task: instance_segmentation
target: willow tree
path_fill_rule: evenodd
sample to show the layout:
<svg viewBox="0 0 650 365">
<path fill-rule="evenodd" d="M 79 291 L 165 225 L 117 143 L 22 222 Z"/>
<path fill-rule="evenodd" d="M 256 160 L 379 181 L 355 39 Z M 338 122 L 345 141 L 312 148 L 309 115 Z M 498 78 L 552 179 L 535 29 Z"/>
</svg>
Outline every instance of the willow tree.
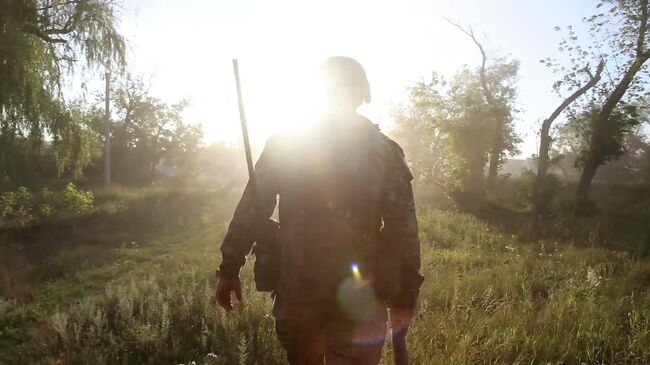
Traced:
<svg viewBox="0 0 650 365">
<path fill-rule="evenodd" d="M 14 175 L 11 168 L 12 154 L 16 153 L 16 145 L 27 143 L 31 154 L 36 158 L 43 145 L 44 140 L 50 139 L 54 145 L 59 165 L 78 172 L 83 165 L 88 163 L 89 159 L 79 157 L 86 155 L 83 128 L 75 113 L 71 112 L 66 104 L 63 91 L 71 75 L 78 71 L 91 72 L 108 68 L 109 64 L 118 69 L 125 66 L 125 41 L 117 30 L 113 2 L 109 0 L 0 0 L 0 181 L 11 182 Z"/>
</svg>

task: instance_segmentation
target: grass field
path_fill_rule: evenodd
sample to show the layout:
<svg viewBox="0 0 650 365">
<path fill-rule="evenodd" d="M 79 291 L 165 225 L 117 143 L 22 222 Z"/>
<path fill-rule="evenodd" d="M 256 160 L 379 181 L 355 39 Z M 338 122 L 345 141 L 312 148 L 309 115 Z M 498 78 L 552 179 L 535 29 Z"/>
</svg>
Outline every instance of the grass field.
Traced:
<svg viewBox="0 0 650 365">
<path fill-rule="evenodd" d="M 275 338 L 268 295 L 253 292 L 250 264 L 243 270 L 246 304 L 235 313 L 226 314 L 212 303 L 214 271 L 218 264 L 218 247 L 238 196 L 234 192 L 153 189 L 133 191 L 98 192 L 95 212 L 79 221 L 6 234 L 0 247 L 0 292 L 5 299 L 0 299 L 0 364 L 53 363 L 104 364 L 283 364 L 284 356 Z M 413 364 L 583 364 L 650 363 L 650 261 L 621 245 L 601 244 L 597 235 L 577 239 L 551 235 L 533 239 L 519 233 L 516 219 L 499 224 L 465 213 L 447 212 L 419 203 L 424 281 L 417 317 L 408 339 Z M 390 364 L 390 346 L 386 347 L 384 364 Z"/>
</svg>

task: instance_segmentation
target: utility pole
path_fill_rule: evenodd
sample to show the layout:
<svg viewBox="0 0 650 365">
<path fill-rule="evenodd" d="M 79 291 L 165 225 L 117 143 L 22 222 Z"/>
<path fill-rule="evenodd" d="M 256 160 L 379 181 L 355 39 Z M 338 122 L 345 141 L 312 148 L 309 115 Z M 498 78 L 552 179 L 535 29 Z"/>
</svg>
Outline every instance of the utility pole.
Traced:
<svg viewBox="0 0 650 365">
<path fill-rule="evenodd" d="M 105 82 L 106 86 L 105 93 L 105 114 L 104 137 L 104 182 L 106 187 L 110 187 L 111 183 L 110 162 L 110 147 L 111 139 L 110 134 L 111 130 L 110 111 L 110 72 L 105 72 Z"/>
</svg>

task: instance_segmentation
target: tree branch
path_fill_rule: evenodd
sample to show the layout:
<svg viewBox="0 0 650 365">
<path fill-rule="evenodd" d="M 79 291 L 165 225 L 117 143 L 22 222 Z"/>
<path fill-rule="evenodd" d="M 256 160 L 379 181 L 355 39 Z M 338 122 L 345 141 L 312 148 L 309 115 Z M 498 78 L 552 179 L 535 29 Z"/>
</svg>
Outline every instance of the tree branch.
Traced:
<svg viewBox="0 0 650 365">
<path fill-rule="evenodd" d="M 67 40 L 57 37 L 51 37 L 50 34 L 44 33 L 39 27 L 30 24 L 23 27 L 23 30 L 27 33 L 29 33 L 41 39 L 46 42 L 51 43 L 67 43 Z"/>
<path fill-rule="evenodd" d="M 470 37 L 481 53 L 482 59 L 479 77 L 484 95 L 488 104 L 493 105 L 495 100 L 489 87 L 487 81 L 486 70 L 487 56 L 483 46 L 476 38 L 473 31 L 471 27 L 467 30 L 458 24 L 445 17 L 443 17 L 447 22 L 454 26 L 458 29 L 463 33 Z"/>
<path fill-rule="evenodd" d="M 67 1 L 58 3 L 54 3 L 50 5 L 42 7 L 36 8 L 33 9 L 37 11 L 42 11 L 52 9 L 52 8 L 64 6 L 73 4 L 77 4 L 88 1 L 86 0 L 69 0 L 71 1 Z"/>
<path fill-rule="evenodd" d="M 601 59 L 597 66 L 595 74 L 592 75 L 588 65 L 584 67 L 583 71 L 588 74 L 590 78 L 588 82 L 583 86 L 577 90 L 564 100 L 542 124 L 542 130 L 548 130 L 553 121 L 561 114 L 563 110 L 579 97 L 584 94 L 590 89 L 597 84 L 600 80 L 602 72 L 604 68 L 604 60 Z"/>
<path fill-rule="evenodd" d="M 636 57 L 632 63 L 625 72 L 622 78 L 619 82 L 616 87 L 605 101 L 603 105 L 599 119 L 599 123 L 605 123 L 609 117 L 611 113 L 627 91 L 635 76 L 642 67 L 645 62 L 650 58 L 650 54 L 644 50 L 645 46 L 645 38 L 647 33 L 649 16 L 648 9 L 648 0 L 640 0 L 641 6 L 641 14 L 639 20 L 640 23 L 638 32 L 636 50 Z"/>
<path fill-rule="evenodd" d="M 648 0 L 640 0 L 641 11 L 639 31 L 637 39 L 636 50 L 636 57 L 640 58 L 644 57 L 647 58 L 647 52 L 644 51 L 645 45 L 645 39 L 647 31 L 648 23 Z"/>
</svg>

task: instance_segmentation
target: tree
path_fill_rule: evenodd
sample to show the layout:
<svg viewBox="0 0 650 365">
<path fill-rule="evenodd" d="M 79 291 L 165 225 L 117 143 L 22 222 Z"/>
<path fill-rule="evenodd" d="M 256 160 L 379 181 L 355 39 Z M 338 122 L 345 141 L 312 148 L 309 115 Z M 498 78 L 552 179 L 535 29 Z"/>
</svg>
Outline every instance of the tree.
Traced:
<svg viewBox="0 0 650 365">
<path fill-rule="evenodd" d="M 644 146 L 644 138 L 640 133 L 640 125 L 645 119 L 645 114 L 640 111 L 640 107 L 635 104 L 628 104 L 621 107 L 615 108 L 609 117 L 609 121 L 613 126 L 611 130 L 612 135 L 599 146 L 604 159 L 603 167 L 614 166 L 609 172 L 616 169 L 615 165 L 624 166 L 628 162 L 627 170 L 628 178 L 617 182 L 630 182 L 636 168 L 634 160 L 637 153 L 641 153 Z M 567 130 L 567 139 L 573 140 L 568 149 L 572 150 L 575 157 L 574 165 L 582 169 L 592 148 L 594 129 L 599 128 L 597 124 L 600 112 L 598 107 L 578 114 L 570 120 Z M 626 161 L 618 161 L 622 157 L 626 157 Z M 596 176 L 601 175 L 600 171 Z"/>
<path fill-rule="evenodd" d="M 485 188 L 485 168 L 491 152 L 492 140 L 490 136 L 494 126 L 494 109 L 486 103 L 481 86 L 480 72 L 466 67 L 457 73 L 449 83 L 434 74 L 430 82 L 420 82 L 410 89 L 409 100 L 394 114 L 397 125 L 395 136 L 404 147 L 410 159 L 417 185 L 436 183 L 449 190 L 461 192 L 472 199 L 482 199 Z M 496 83 L 503 77 L 508 77 L 510 68 L 507 63 L 494 65 L 488 77 Z M 509 153 L 515 153 L 518 139 L 512 129 L 504 129 L 504 147 Z"/>
<path fill-rule="evenodd" d="M 125 183 L 150 183 L 156 180 L 158 170 L 165 169 L 172 175 L 188 174 L 192 171 L 196 171 L 203 133 L 200 126 L 187 124 L 183 119 L 182 112 L 189 103 L 184 100 L 170 105 L 150 95 L 141 78 L 128 77 L 121 83 L 116 83 L 112 92 L 115 98 L 113 107 L 116 117 L 112 125 L 112 145 L 113 157 L 112 166 L 117 181 Z M 94 126 L 96 133 L 101 133 L 103 126 L 99 122 Z M 98 114 L 104 112 L 98 109 Z"/>
<path fill-rule="evenodd" d="M 639 74 L 644 72 L 646 62 L 650 56 L 650 52 L 647 48 L 649 11 L 648 0 L 602 0 L 597 7 L 609 6 L 608 12 L 594 15 L 587 20 L 593 35 L 602 37 L 598 42 L 605 43 L 606 49 L 600 48 L 599 58 L 610 59 L 614 67 L 611 79 L 600 91 L 601 100 L 599 108 L 590 112 L 593 117 L 589 129 L 590 133 L 588 149 L 581 158 L 580 163 L 582 170 L 575 197 L 579 200 L 588 200 L 591 183 L 599 167 L 614 158 L 621 155 L 619 138 L 624 130 L 635 123 L 629 117 L 636 112 L 627 108 L 628 101 L 638 98 L 643 88 L 640 82 Z"/>
<path fill-rule="evenodd" d="M 646 142 L 639 152 L 639 177 L 640 181 L 650 185 L 650 142 Z"/>
<path fill-rule="evenodd" d="M 508 144 L 513 142 L 513 129 L 512 125 L 513 115 L 516 111 L 513 104 L 516 97 L 516 90 L 515 85 L 519 68 L 519 61 L 502 58 L 495 59 L 492 65 L 488 65 L 488 58 L 484 46 L 476 37 L 471 27 L 467 30 L 458 24 L 446 19 L 450 23 L 471 39 L 478 49 L 481 55 L 481 65 L 478 71 L 481 92 L 485 102 L 490 108 L 488 115 L 491 121 L 493 131 L 491 141 L 487 182 L 487 188 L 492 189 L 496 181 L 499 168 L 504 161 L 505 152 L 514 148 Z"/>
<path fill-rule="evenodd" d="M 209 145 L 202 151 L 199 163 L 201 164 L 200 178 L 212 188 L 228 190 L 245 185 L 248 178 L 248 172 L 246 166 L 245 153 L 242 145 L 230 145 L 222 142 Z"/>
<path fill-rule="evenodd" d="M 80 120 L 73 117 L 76 112 L 69 110 L 63 97 L 62 88 L 68 75 L 80 68 L 87 70 L 100 66 L 105 67 L 110 64 L 118 68 L 125 66 L 124 38 L 116 31 L 112 0 L 0 0 L 0 180 L 11 181 L 10 162 L 19 142 L 26 139 L 31 146 L 29 151 L 35 160 L 46 136 L 51 137 L 59 150 L 63 148 L 72 153 L 86 154 L 75 135 L 83 129 L 72 126 Z M 60 160 L 65 167 L 79 172 L 81 166 L 68 163 L 84 164 L 88 159 L 75 157 Z M 70 143 L 77 146 L 60 147 Z"/>
<path fill-rule="evenodd" d="M 620 145 L 619 150 L 621 154 L 617 157 L 612 159 L 600 168 L 594 177 L 594 182 L 613 184 L 633 184 L 650 182 L 650 168 L 649 160 L 650 143 L 647 132 L 642 125 L 631 126 L 621 133 L 618 139 Z M 558 162 L 552 165 L 552 169 L 559 171 L 564 179 L 568 181 L 578 181 L 580 174 L 580 158 L 587 152 L 590 141 L 590 120 L 596 113 L 584 112 L 573 117 L 559 129 L 552 152 Z M 646 113 L 641 113 L 640 121 L 647 123 L 648 119 Z"/>
<path fill-rule="evenodd" d="M 599 82 L 605 63 L 601 60 L 596 68 L 596 72 L 592 74 L 588 65 L 576 72 L 575 67 L 558 82 L 555 83 L 554 88 L 556 92 L 560 93 L 560 88 L 564 85 L 569 85 L 570 88 L 578 86 L 551 114 L 550 116 L 543 121 L 540 131 L 540 140 L 539 153 L 537 157 L 537 171 L 534 189 L 533 204 L 533 210 L 537 215 L 545 212 L 547 200 L 547 174 L 550 162 L 550 152 L 552 141 L 550 133 L 551 127 L 560 114 L 579 98 L 583 96 Z M 581 74 L 585 74 L 589 77 L 582 87 L 579 81 L 575 79 Z M 563 82 L 563 80 L 571 80 L 572 82 Z M 543 61 L 549 65 L 550 62 Z"/>
<path fill-rule="evenodd" d="M 647 163 L 647 153 L 650 149 L 650 145 L 646 136 L 643 135 L 640 127 L 632 127 L 623 138 L 623 148 L 625 152 L 616 160 L 603 165 L 598 171 L 594 178 L 594 181 L 610 184 L 619 184 L 624 183 L 633 184 L 637 184 L 645 182 L 650 182 L 644 174 L 644 168 Z"/>
<path fill-rule="evenodd" d="M 446 136 L 439 123 L 442 117 L 440 114 L 444 107 L 444 97 L 440 93 L 445 84 L 443 80 L 435 73 L 429 82 L 421 81 L 409 89 L 408 101 L 392 112 L 397 127 L 392 133 L 407 153 L 416 189 L 421 190 L 427 189 L 432 185 L 440 185 L 449 180 L 447 161 L 445 157 L 445 142 Z"/>
</svg>

